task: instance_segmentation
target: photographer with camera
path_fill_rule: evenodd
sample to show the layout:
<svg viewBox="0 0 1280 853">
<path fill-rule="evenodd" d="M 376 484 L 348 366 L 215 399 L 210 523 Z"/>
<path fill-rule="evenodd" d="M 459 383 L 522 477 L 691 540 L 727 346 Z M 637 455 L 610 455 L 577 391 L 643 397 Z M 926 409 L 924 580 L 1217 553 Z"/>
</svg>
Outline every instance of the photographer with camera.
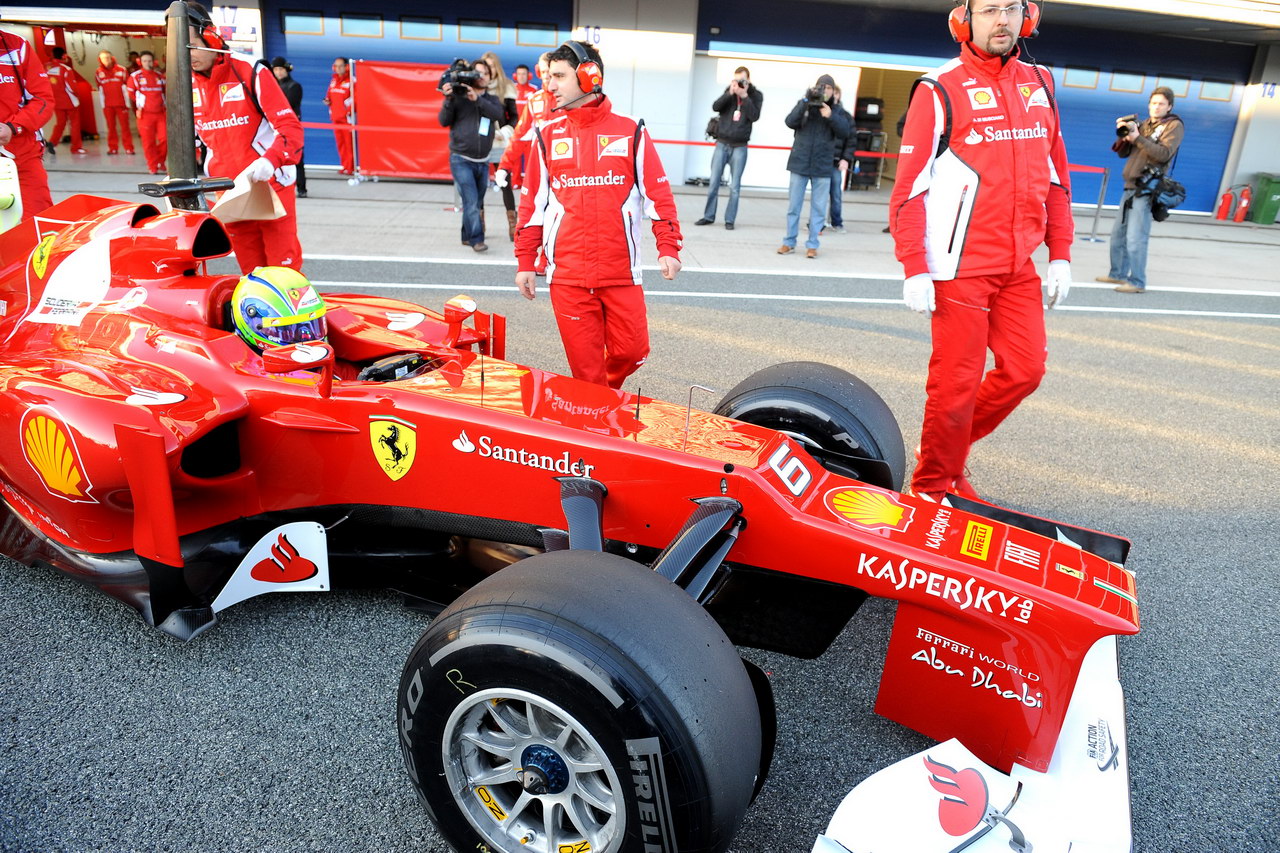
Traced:
<svg viewBox="0 0 1280 853">
<path fill-rule="evenodd" d="M 795 251 L 806 186 L 811 189 L 809 228 L 806 244 L 806 257 L 813 259 L 817 257 L 819 237 L 828 213 L 832 165 L 852 130 L 849 114 L 843 110 L 833 110 L 831 103 L 835 89 L 834 78 L 824 73 L 796 104 L 784 121 L 796 133 L 786 169 L 791 173 L 786 236 L 777 254 L 790 254 Z"/>
<path fill-rule="evenodd" d="M 1152 170 L 1163 172 L 1175 156 L 1184 136 L 1185 124 L 1172 110 L 1175 95 L 1168 87 L 1157 87 L 1149 98 L 1149 118 L 1139 125 L 1134 114 L 1115 119 L 1117 139 L 1112 148 L 1120 157 L 1127 158 L 1123 168 L 1124 190 L 1111 237 L 1109 273 L 1095 280 L 1117 285 L 1113 290 L 1123 293 L 1144 293 L 1146 288 L 1146 264 L 1152 217 L 1153 196 L 1140 185 L 1145 172 Z"/>
<path fill-rule="evenodd" d="M 720 181 L 726 164 L 730 170 L 730 189 L 725 218 L 725 229 L 733 231 L 738 207 L 742 175 L 745 167 L 752 125 L 760 116 L 763 98 L 762 92 L 751 83 L 748 69 L 740 65 L 722 95 L 713 102 L 712 109 L 718 113 L 708 195 L 703 217 L 694 223 L 700 226 L 714 223 L 716 214 Z"/>
<path fill-rule="evenodd" d="M 490 80 L 488 66 L 482 59 L 470 63 L 458 58 L 442 77 L 439 89 L 445 97 L 438 115 L 439 123 L 450 130 L 450 170 L 463 205 L 461 243 L 478 252 L 486 251 L 483 216 L 483 203 L 489 180 L 488 160 L 499 123 L 504 119 L 504 106 L 498 98 L 486 91 Z"/>
</svg>

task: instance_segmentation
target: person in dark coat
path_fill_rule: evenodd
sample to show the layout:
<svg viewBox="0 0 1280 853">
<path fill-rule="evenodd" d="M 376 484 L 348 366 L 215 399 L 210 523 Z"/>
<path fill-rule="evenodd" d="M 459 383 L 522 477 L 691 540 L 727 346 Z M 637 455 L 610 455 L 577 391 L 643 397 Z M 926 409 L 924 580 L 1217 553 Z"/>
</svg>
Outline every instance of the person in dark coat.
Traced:
<svg viewBox="0 0 1280 853">
<path fill-rule="evenodd" d="M 730 170 L 729 200 L 725 212 L 725 228 L 733 231 L 738 206 L 742 176 L 745 166 L 752 126 L 760 116 L 763 99 L 762 92 L 751 83 L 748 69 L 742 65 L 735 70 L 734 76 L 722 95 L 714 102 L 712 108 L 718 115 L 718 128 L 715 136 L 716 142 L 712 160 L 709 191 L 703 216 L 694 225 L 707 225 L 715 222 L 720 181 L 726 164 Z"/>
<path fill-rule="evenodd" d="M 303 86 L 291 77 L 292 66 L 283 56 L 276 56 L 271 63 L 271 68 L 290 106 L 300 120 L 303 95 Z M 296 168 L 297 179 L 296 184 L 297 197 L 303 198 L 307 197 L 305 170 L 303 159 L 304 155 L 299 158 Z"/>
<path fill-rule="evenodd" d="M 852 130 L 854 126 L 853 118 L 842 105 L 842 92 L 837 85 L 832 103 L 833 111 L 843 112 L 850 123 L 851 133 L 837 146 L 831 172 L 829 218 L 830 230 L 835 233 L 847 233 L 843 220 L 843 193 L 845 180 L 856 149 L 856 133 Z"/>
<path fill-rule="evenodd" d="M 817 258 L 820 235 L 829 205 L 832 163 L 852 130 L 848 112 L 833 109 L 831 104 L 835 87 L 833 77 L 825 74 L 819 77 L 815 85 L 797 103 L 784 121 L 795 133 L 793 147 L 786 166 L 791 174 L 786 236 L 777 254 L 792 254 L 796 248 L 800 215 L 807 186 L 811 190 L 809 228 L 806 244 L 806 257 Z"/>
</svg>

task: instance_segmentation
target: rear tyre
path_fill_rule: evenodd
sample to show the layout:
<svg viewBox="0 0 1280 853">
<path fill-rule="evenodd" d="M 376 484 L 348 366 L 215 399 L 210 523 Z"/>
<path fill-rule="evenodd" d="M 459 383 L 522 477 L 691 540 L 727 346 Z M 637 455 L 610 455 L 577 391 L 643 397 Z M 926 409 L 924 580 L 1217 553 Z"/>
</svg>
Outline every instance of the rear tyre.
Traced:
<svg viewBox="0 0 1280 853">
<path fill-rule="evenodd" d="M 761 723 L 754 692 L 741 658 L 717 624 L 685 592 L 641 565 L 611 554 L 563 550 L 530 557 L 481 582 L 443 611 L 416 645 L 405 666 L 399 690 L 398 723 L 402 751 L 411 779 L 443 836 L 457 850 L 486 850 L 508 853 L 640 853 L 652 850 L 724 852 L 743 818 L 760 767 Z"/>
<path fill-rule="evenodd" d="M 905 453 L 900 426 L 884 401 L 870 386 L 847 371 L 816 362 L 793 362 L 775 365 L 756 372 L 734 387 L 716 408 L 715 413 L 786 433 L 804 444 L 830 470 L 875 486 L 901 491 L 905 472 Z M 865 465 L 865 460 L 882 461 L 884 465 Z"/>
</svg>

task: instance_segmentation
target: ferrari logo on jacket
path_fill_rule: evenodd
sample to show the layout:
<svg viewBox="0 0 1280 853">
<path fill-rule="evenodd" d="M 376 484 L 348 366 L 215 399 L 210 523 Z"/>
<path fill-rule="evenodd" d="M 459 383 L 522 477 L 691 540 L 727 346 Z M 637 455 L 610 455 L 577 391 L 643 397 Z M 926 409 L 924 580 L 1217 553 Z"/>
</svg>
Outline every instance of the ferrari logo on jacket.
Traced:
<svg viewBox="0 0 1280 853">
<path fill-rule="evenodd" d="M 598 136 L 599 144 L 599 157 L 612 156 L 626 157 L 630 156 L 629 147 L 629 137 L 623 136 L 616 137 L 604 135 Z"/>
<path fill-rule="evenodd" d="M 416 453 L 416 430 L 413 424 L 395 419 L 380 419 L 371 421 L 369 429 L 371 444 L 374 456 L 380 467 L 392 481 L 397 481 L 406 475 L 412 467 Z"/>
</svg>

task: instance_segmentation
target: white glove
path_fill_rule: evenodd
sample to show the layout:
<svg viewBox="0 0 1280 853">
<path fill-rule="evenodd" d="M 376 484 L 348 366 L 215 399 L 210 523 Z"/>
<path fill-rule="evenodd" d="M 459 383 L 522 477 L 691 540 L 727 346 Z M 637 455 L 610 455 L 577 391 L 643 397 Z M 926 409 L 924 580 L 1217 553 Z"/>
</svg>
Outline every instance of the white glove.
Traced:
<svg viewBox="0 0 1280 853">
<path fill-rule="evenodd" d="M 1051 310 L 1057 305 L 1064 302 L 1069 292 L 1072 280 L 1069 260 L 1054 260 L 1049 263 L 1046 283 L 1047 291 L 1047 308 Z"/>
<path fill-rule="evenodd" d="M 936 308 L 935 291 L 934 282 L 930 274 L 918 274 L 905 279 L 903 289 L 903 300 L 908 308 L 929 317 Z"/>
<path fill-rule="evenodd" d="M 252 182 L 265 182 L 271 180 L 275 172 L 276 168 L 267 158 L 261 157 L 254 161 L 246 170 L 248 179 Z"/>
<path fill-rule="evenodd" d="M 494 180 L 495 186 L 500 189 L 508 187 L 510 174 L 508 170 L 502 169 L 495 170 Z"/>
</svg>

